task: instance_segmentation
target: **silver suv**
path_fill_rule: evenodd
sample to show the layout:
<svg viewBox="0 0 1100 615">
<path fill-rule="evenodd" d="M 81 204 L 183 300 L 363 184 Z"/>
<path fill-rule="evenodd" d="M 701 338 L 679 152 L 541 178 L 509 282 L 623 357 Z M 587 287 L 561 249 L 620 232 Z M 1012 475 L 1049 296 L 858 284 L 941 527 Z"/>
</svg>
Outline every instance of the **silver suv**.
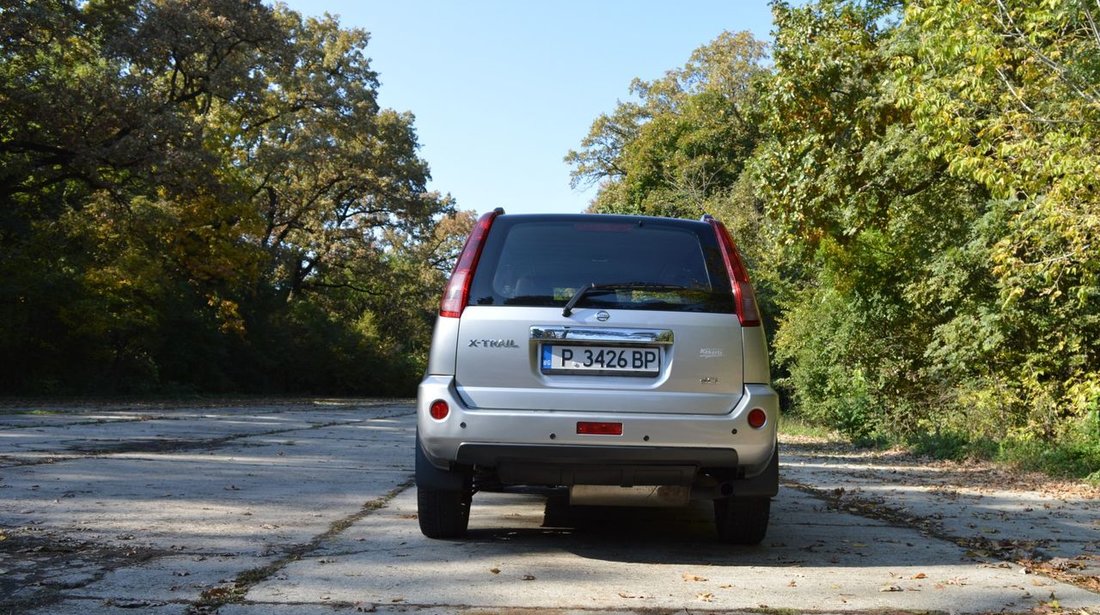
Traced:
<svg viewBox="0 0 1100 615">
<path fill-rule="evenodd" d="M 766 533 L 771 499 L 778 491 L 777 395 L 771 387 L 766 344 L 753 291 L 737 250 L 724 225 L 707 215 L 701 221 L 618 215 L 506 215 L 499 209 L 481 216 L 468 239 L 443 295 L 426 374 L 418 390 L 416 465 L 419 525 L 428 538 L 454 538 L 466 533 L 473 493 L 535 487 L 568 489 L 571 504 L 683 505 L 694 499 L 713 499 L 717 533 L 724 542 L 758 544 Z"/>
</svg>

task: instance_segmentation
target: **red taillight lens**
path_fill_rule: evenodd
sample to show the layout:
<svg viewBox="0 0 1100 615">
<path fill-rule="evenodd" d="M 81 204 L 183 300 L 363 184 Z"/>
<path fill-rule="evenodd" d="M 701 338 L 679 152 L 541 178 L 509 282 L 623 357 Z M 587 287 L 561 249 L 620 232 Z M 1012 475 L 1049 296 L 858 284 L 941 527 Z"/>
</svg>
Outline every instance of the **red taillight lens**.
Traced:
<svg viewBox="0 0 1100 615">
<path fill-rule="evenodd" d="M 732 284 L 736 311 L 741 326 L 760 326 L 760 316 L 754 293 L 749 278 L 738 251 L 726 227 L 719 221 L 708 216 L 706 219 L 715 230 L 729 276 Z"/>
<path fill-rule="evenodd" d="M 502 214 L 503 210 L 499 208 L 485 214 L 479 218 L 466 242 L 455 268 L 446 286 L 441 302 L 439 316 L 455 318 L 460 317 L 468 300 L 470 284 L 484 245 L 485 238 L 496 216 Z"/>
<path fill-rule="evenodd" d="M 749 413 L 747 419 L 750 426 L 755 429 L 760 429 L 767 423 L 767 416 L 765 411 L 759 408 L 753 408 Z"/>
<path fill-rule="evenodd" d="M 438 420 L 444 420 L 449 414 L 449 406 L 445 400 L 435 400 L 430 404 L 429 413 L 432 418 Z"/>
<path fill-rule="evenodd" d="M 584 435 L 622 435 L 623 431 L 623 427 L 622 423 L 610 422 L 577 422 L 577 434 Z"/>
</svg>

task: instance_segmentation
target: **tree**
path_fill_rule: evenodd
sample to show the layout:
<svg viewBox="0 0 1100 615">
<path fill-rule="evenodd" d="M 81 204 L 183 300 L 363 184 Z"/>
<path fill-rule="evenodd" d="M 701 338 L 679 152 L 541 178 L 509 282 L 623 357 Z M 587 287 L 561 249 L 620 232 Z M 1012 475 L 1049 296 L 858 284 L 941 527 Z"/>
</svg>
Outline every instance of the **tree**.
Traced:
<svg viewBox="0 0 1100 615">
<path fill-rule="evenodd" d="M 790 375 L 785 380 L 803 412 L 856 436 L 913 430 L 921 417 L 928 414 L 927 390 L 918 383 L 930 320 L 905 299 L 905 287 L 918 277 L 921 260 L 956 236 L 972 202 L 965 188 L 944 175 L 942 165 L 924 156 L 907 132 L 907 116 L 889 95 L 889 41 L 893 31 L 893 7 L 823 1 L 796 8 L 780 3 L 774 7 L 777 32 L 774 47 L 775 73 L 762 87 L 762 113 L 767 134 L 752 162 L 766 217 L 774 223 L 780 282 L 775 284 L 782 314 L 776 337 L 776 355 Z M 928 219 L 943 219 L 943 224 L 927 225 Z"/>
<path fill-rule="evenodd" d="M 592 207 L 597 211 L 697 217 L 706 211 L 705 201 L 732 188 L 755 144 L 758 135 L 755 125 L 746 119 L 747 108 L 751 103 L 751 81 L 763 72 L 765 45 L 746 32 L 725 33 L 695 51 L 686 65 L 650 82 L 634 79 L 629 90 L 639 101 L 620 102 L 614 112 L 596 119 L 578 151 L 570 151 L 564 160 L 573 166 L 573 185 L 600 183 L 600 190 Z"/>
<path fill-rule="evenodd" d="M 180 387 L 203 390 L 394 391 L 420 369 L 389 342 L 405 336 L 403 348 L 426 345 L 425 312 L 405 310 L 381 336 L 362 325 L 393 308 L 378 298 L 394 292 L 382 286 L 449 223 L 441 221 L 455 209 L 451 198 L 427 191 L 428 165 L 419 156 L 412 114 L 378 108 L 377 80 L 365 55 L 367 33 L 342 27 L 331 17 L 307 20 L 281 5 L 271 9 L 257 0 L 92 0 L 0 3 L 0 195 L 5 203 L 0 218 L 0 306 L 0 355 L 12 359 L 0 378 L 4 390 L 147 390 Z M 440 280 L 406 275 L 401 290 L 419 298 Z"/>
<path fill-rule="evenodd" d="M 954 175 L 983 184 L 996 200 L 961 252 L 947 256 L 937 265 L 956 281 L 947 296 L 966 296 L 961 304 L 944 306 L 942 301 L 929 300 L 929 307 L 951 314 L 932 349 L 945 371 L 963 375 L 959 402 L 999 419 L 998 433 L 1013 428 L 1026 435 L 1053 439 L 1100 407 L 1100 258 L 1096 249 L 1100 233 L 1100 200 L 1095 179 L 1100 168 L 1100 80 L 1100 7 L 1070 0 L 1035 3 L 1003 0 L 992 3 L 913 2 L 906 8 L 904 32 L 909 48 L 895 59 L 895 78 L 900 99 L 912 109 L 915 126 L 929 152 L 943 157 Z M 977 297 L 968 292 L 972 287 L 985 290 Z"/>
<path fill-rule="evenodd" d="M 4 380 L 13 387 L 52 388 L 57 383 L 93 383 L 156 379 L 158 370 L 141 368 L 133 375 L 126 366 L 155 363 L 150 340 L 160 340 L 158 315 L 168 314 L 167 297 L 202 310 L 224 311 L 211 292 L 162 293 L 204 267 L 203 284 L 212 280 L 201 237 L 220 225 L 223 245 L 237 247 L 234 211 L 215 206 L 230 197 L 220 182 L 216 157 L 204 150 L 201 118 L 213 99 L 235 97 L 232 84 L 244 78 L 260 46 L 273 44 L 271 15 L 258 3 L 199 3 L 184 11 L 180 3 L 48 1 L 4 4 L 0 45 L 0 111 L 5 127 L 0 135 L 0 194 L 5 204 L 0 226 L 0 246 L 9 257 L 0 269 L 8 283 L 3 288 L 5 356 L 18 357 Z M 153 264 L 164 262 L 166 269 L 154 275 Z"/>
</svg>

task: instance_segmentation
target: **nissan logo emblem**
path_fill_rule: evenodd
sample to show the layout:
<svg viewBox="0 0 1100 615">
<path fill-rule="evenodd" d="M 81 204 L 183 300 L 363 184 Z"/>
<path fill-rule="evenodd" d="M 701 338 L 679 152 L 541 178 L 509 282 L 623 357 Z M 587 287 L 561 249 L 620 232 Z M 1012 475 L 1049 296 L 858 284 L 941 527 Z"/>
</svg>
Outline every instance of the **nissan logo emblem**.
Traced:
<svg viewBox="0 0 1100 615">
<path fill-rule="evenodd" d="M 610 319 L 610 314 L 606 311 L 600 310 L 596 315 L 597 320 L 601 322 L 605 322 Z"/>
</svg>

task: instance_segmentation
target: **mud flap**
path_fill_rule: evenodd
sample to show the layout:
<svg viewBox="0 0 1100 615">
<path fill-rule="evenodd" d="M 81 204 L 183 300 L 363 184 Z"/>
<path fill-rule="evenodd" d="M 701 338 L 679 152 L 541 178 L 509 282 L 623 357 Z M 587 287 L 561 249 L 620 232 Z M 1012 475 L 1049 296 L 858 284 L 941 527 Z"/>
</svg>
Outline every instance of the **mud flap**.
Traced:
<svg viewBox="0 0 1100 615">
<path fill-rule="evenodd" d="M 777 442 L 771 460 L 763 472 L 756 476 L 742 480 L 733 481 L 734 497 L 774 497 L 778 492 L 779 482 L 778 478 L 779 462 L 779 446 Z"/>
<path fill-rule="evenodd" d="M 423 449 L 417 435 L 416 444 L 415 469 L 415 477 L 416 485 L 421 488 L 445 491 L 465 491 L 469 489 L 471 480 L 471 472 L 454 471 L 437 468 L 429 460 Z"/>
</svg>

